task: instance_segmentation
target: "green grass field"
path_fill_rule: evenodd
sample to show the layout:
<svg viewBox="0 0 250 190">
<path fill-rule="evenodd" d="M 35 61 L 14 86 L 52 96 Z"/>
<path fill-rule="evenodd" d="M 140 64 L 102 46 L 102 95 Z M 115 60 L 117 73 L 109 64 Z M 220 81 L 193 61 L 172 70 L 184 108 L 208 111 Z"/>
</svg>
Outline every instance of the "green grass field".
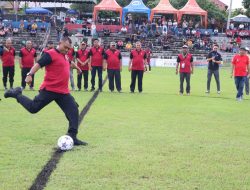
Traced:
<svg viewBox="0 0 250 190">
<path fill-rule="evenodd" d="M 236 102 L 234 82 L 230 77 L 229 69 L 221 69 L 221 84 L 222 92 L 220 96 L 216 94 L 215 81 L 212 79 L 211 92 L 210 96 L 205 94 L 206 86 L 206 69 L 196 69 L 191 79 L 191 96 L 179 96 L 179 78 L 174 73 L 174 69 L 166 68 L 153 68 L 153 72 L 144 74 L 144 93 L 129 94 L 130 75 L 125 67 L 122 73 L 122 83 L 123 93 L 110 93 L 106 82 L 104 89 L 92 106 L 80 127 L 79 138 L 87 141 L 90 145 L 86 147 L 76 147 L 71 151 L 65 153 L 50 178 L 45 190 L 67 190 L 71 189 L 80 190 L 168 190 L 245 190 L 250 189 L 250 139 L 249 112 L 250 98 L 246 96 L 243 102 Z M 32 115 L 28 113 L 12 99 L 3 99 L 4 90 L 0 90 L 0 96 L 1 100 L 0 105 L 0 190 L 25 190 L 29 188 L 40 171 L 50 158 L 58 138 L 66 132 L 68 123 L 59 107 L 54 103 L 48 106 L 36 115 Z M 88 92 L 72 92 L 73 95 L 82 109 L 94 93 Z M 42 79 L 43 72 L 40 71 L 36 78 L 36 90 Z M 17 68 L 15 85 L 20 84 L 20 73 Z M 33 98 L 37 93 L 27 90 L 23 93 Z"/>
</svg>

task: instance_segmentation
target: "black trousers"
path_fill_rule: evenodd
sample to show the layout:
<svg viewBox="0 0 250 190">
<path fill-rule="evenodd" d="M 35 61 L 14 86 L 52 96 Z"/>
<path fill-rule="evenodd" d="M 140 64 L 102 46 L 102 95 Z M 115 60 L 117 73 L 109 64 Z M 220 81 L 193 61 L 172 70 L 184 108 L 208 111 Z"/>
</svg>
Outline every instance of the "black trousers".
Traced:
<svg viewBox="0 0 250 190">
<path fill-rule="evenodd" d="M 186 80 L 186 93 L 190 93 L 190 82 L 191 74 L 189 73 L 180 73 L 180 93 L 183 93 L 184 92 L 183 83 L 184 85 L 184 80 Z"/>
<path fill-rule="evenodd" d="M 88 89 L 88 79 L 89 71 L 87 70 L 82 70 L 82 73 L 78 74 L 77 81 L 77 85 L 78 89 L 81 89 L 82 83 L 82 78 L 84 78 L 84 89 Z"/>
<path fill-rule="evenodd" d="M 73 97 L 69 94 L 61 94 L 44 90 L 41 90 L 37 96 L 32 100 L 27 97 L 23 95 L 18 95 L 16 99 L 26 110 L 33 114 L 38 112 L 47 105 L 53 101 L 55 101 L 61 109 L 65 114 L 66 117 L 69 122 L 68 133 L 72 135 L 76 135 L 78 132 L 78 121 L 79 115 L 78 106 Z"/>
<path fill-rule="evenodd" d="M 208 69 L 207 78 L 207 90 L 210 91 L 210 85 L 212 76 L 213 74 L 216 81 L 217 89 L 217 91 L 220 91 L 220 83 L 219 74 L 219 70 L 212 70 Z"/>
<path fill-rule="evenodd" d="M 114 81 L 115 79 L 115 83 L 117 91 L 121 91 L 121 79 L 120 70 L 109 69 L 107 70 L 109 82 L 109 89 L 112 91 L 114 91 Z"/>
<path fill-rule="evenodd" d="M 92 66 L 92 70 L 91 73 L 92 77 L 91 79 L 92 89 L 95 89 L 95 82 L 96 72 L 98 73 L 98 77 L 99 85 L 98 83 L 99 89 L 100 90 L 102 90 L 102 68 L 103 70 L 102 66 Z"/>
<path fill-rule="evenodd" d="M 131 73 L 131 80 L 130 91 L 133 92 L 134 92 L 135 88 L 136 80 L 137 77 L 138 79 L 138 91 L 141 92 L 142 92 L 142 84 L 144 71 L 142 70 L 132 70 Z"/>
<path fill-rule="evenodd" d="M 25 77 L 26 79 L 27 74 L 30 70 L 32 68 L 22 68 L 21 70 L 21 74 L 22 78 L 21 85 L 24 89 L 26 86 Z M 31 87 L 33 88 L 34 86 L 34 75 L 32 75 L 32 82 L 30 86 Z"/>
<path fill-rule="evenodd" d="M 2 77 L 4 87 L 7 87 L 7 80 L 9 76 L 9 81 L 11 89 L 13 86 L 14 81 L 15 67 L 13 66 L 5 66 L 1 68 L 3 68 L 3 79 Z"/>
</svg>

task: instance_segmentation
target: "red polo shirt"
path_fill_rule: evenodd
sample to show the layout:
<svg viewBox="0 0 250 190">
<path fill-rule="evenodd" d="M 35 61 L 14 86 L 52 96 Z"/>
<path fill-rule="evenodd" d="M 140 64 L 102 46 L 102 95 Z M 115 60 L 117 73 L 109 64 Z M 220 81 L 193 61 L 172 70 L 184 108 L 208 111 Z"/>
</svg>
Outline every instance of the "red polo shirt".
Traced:
<svg viewBox="0 0 250 190">
<path fill-rule="evenodd" d="M 115 50 L 113 51 L 109 49 L 105 52 L 105 56 L 104 57 L 107 61 L 107 69 L 120 70 L 120 65 L 121 67 L 120 63 L 121 55 L 119 50 Z"/>
<path fill-rule="evenodd" d="M 147 58 L 147 63 L 150 64 L 151 54 L 152 53 L 151 50 L 148 49 L 144 52 L 146 52 Z"/>
<path fill-rule="evenodd" d="M 35 57 L 37 56 L 36 52 L 37 51 L 33 48 L 29 50 L 28 49 L 24 47 L 24 48 L 21 49 L 20 52 L 19 56 L 21 57 L 21 63 L 24 69 L 25 68 L 32 68 L 34 64 Z"/>
<path fill-rule="evenodd" d="M 86 48 L 85 50 L 79 49 L 81 50 L 78 50 L 76 54 L 76 58 L 80 59 L 83 63 L 84 62 L 89 58 L 89 50 Z M 77 65 L 81 70 L 89 70 L 89 68 L 88 63 L 83 66 L 79 63 L 81 62 L 78 62 Z"/>
<path fill-rule="evenodd" d="M 2 66 L 5 67 L 14 66 L 15 53 L 15 49 L 12 47 L 10 47 L 9 51 L 3 50 L 1 53 Z"/>
<path fill-rule="evenodd" d="M 104 49 L 101 47 L 97 47 L 99 48 L 92 47 L 90 50 L 89 55 L 92 56 L 91 62 L 91 66 L 102 66 L 103 61 Z"/>
<path fill-rule="evenodd" d="M 132 50 L 130 55 L 130 59 L 132 59 L 132 70 L 143 70 L 145 69 L 144 60 L 144 59 L 148 58 L 146 56 L 146 52 L 143 50 L 138 51 L 135 49 L 133 50 Z"/>
<path fill-rule="evenodd" d="M 40 87 L 40 90 L 45 89 L 48 91 L 50 91 L 62 94 L 69 94 L 70 92 L 68 86 L 70 67 L 70 63 L 66 60 L 66 55 L 61 53 L 56 49 L 52 49 L 44 53 L 44 54 L 38 62 L 38 64 L 42 67 L 46 66 L 45 67 L 45 73 L 44 80 Z"/>
<path fill-rule="evenodd" d="M 67 56 L 68 56 L 70 62 L 73 61 L 74 57 L 74 49 L 72 48 L 68 50 L 70 51 L 67 52 Z"/>
<path fill-rule="evenodd" d="M 232 63 L 235 67 L 234 68 L 234 76 L 246 76 L 247 74 L 247 67 L 249 63 L 249 57 L 246 55 L 240 56 L 242 55 L 235 55 L 233 58 Z"/>
</svg>

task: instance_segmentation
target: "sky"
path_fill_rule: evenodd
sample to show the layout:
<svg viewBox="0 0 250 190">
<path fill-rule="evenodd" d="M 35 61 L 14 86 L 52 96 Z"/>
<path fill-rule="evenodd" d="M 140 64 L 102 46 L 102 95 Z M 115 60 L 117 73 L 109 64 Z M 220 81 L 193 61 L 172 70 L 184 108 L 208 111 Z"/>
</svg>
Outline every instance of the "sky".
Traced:
<svg viewBox="0 0 250 190">
<path fill-rule="evenodd" d="M 243 7 L 242 4 L 242 0 L 232 0 L 232 7 L 233 9 L 238 8 L 242 8 Z M 230 0 L 220 0 L 229 6 L 230 4 Z"/>
<path fill-rule="evenodd" d="M 238 8 L 242 8 L 242 0 L 232 0 L 232 7 L 233 9 Z M 46 3 L 42 3 L 42 6 L 45 7 L 53 7 L 55 6 L 55 3 Z M 230 0 L 220 0 L 229 6 L 230 4 Z M 64 3 L 63 2 L 62 6 L 65 7 L 69 8 L 70 4 Z M 35 3 L 29 3 L 30 7 L 36 6 L 35 5 Z M 56 3 L 56 6 L 59 6 L 60 8 L 61 4 L 62 3 Z"/>
</svg>

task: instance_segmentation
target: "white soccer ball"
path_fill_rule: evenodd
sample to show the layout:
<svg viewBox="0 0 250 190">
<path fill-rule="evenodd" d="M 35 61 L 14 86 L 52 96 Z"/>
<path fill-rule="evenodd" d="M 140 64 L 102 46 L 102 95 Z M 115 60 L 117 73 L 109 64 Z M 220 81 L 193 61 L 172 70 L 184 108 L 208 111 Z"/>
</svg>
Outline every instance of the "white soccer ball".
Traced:
<svg viewBox="0 0 250 190">
<path fill-rule="evenodd" d="M 73 139 L 71 137 L 67 135 L 65 135 L 61 136 L 58 140 L 58 143 L 57 144 L 60 149 L 64 151 L 72 149 L 74 144 Z"/>
</svg>

